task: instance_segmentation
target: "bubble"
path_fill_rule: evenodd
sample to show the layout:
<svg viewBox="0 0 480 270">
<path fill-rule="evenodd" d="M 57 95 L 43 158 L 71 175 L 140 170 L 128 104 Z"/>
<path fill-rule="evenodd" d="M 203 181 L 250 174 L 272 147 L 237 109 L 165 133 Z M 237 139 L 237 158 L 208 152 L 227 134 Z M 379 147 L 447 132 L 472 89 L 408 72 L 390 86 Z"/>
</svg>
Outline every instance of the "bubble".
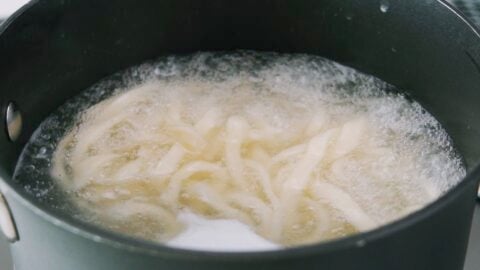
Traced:
<svg viewBox="0 0 480 270">
<path fill-rule="evenodd" d="M 36 167 L 33 165 L 29 165 L 25 166 L 25 172 L 30 173 L 32 173 L 36 171 Z"/>
<path fill-rule="evenodd" d="M 175 74 L 174 70 L 168 70 L 157 68 L 154 71 L 154 72 L 157 76 L 166 77 L 175 75 Z"/>
<path fill-rule="evenodd" d="M 47 157 L 47 153 L 48 151 L 47 147 L 42 146 L 41 149 L 40 147 L 36 156 L 36 158 L 41 159 L 45 159 Z"/>
<path fill-rule="evenodd" d="M 390 4 L 388 0 L 381 0 L 380 3 L 380 11 L 383 13 L 387 13 L 390 7 Z"/>
<path fill-rule="evenodd" d="M 366 240 L 362 239 L 360 241 L 359 239 L 356 243 L 356 246 L 360 248 L 365 246 L 366 244 Z"/>
<path fill-rule="evenodd" d="M 41 138 L 48 141 L 49 140 L 51 139 L 51 134 L 45 133 L 41 135 Z"/>
</svg>

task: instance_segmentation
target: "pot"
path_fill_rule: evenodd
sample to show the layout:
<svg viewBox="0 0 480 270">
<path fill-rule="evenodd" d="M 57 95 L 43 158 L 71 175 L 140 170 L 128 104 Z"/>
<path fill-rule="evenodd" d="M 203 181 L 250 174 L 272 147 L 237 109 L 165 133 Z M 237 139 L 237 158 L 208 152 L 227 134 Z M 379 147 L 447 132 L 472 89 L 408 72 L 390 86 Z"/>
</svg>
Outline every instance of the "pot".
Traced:
<svg viewBox="0 0 480 270">
<path fill-rule="evenodd" d="M 426 0 L 308 0 L 294 1 L 246 0 L 242 1 L 142 0 L 133 1 L 81 0 L 38 0 L 32 2 L 8 19 L 0 28 L 0 101 L 2 107 L 0 141 L 0 186 L 4 199 L 0 204 L 2 228 L 11 241 L 12 256 L 17 270 L 140 269 L 331 269 L 339 270 L 364 269 L 429 269 L 462 270 L 480 175 L 480 89 L 480 37 L 478 31 L 451 6 L 444 1 Z M 38 200 L 11 178 L 22 148 L 41 121 L 69 98 L 103 78 L 117 71 L 163 55 L 191 53 L 197 51 L 226 51 L 235 49 L 315 54 L 334 60 L 380 78 L 396 86 L 418 101 L 441 122 L 464 159 L 469 174 L 460 184 L 429 206 L 403 219 L 372 231 L 325 243 L 276 251 L 236 253 L 208 252 L 179 250 L 114 233 L 82 222 Z"/>
</svg>

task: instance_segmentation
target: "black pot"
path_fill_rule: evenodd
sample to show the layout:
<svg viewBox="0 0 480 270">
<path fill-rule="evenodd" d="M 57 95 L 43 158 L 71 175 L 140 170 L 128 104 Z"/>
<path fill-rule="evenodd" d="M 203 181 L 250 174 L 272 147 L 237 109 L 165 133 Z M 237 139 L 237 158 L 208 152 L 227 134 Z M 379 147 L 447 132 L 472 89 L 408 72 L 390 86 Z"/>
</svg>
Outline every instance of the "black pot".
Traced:
<svg viewBox="0 0 480 270">
<path fill-rule="evenodd" d="M 11 106 L 7 111 L 8 102 L 15 102 L 23 118 L 23 130 L 17 140 L 11 141 L 5 132 L 0 133 L 0 162 L 1 190 L 8 202 L 16 230 L 7 232 L 12 240 L 11 248 L 16 270 L 135 269 L 331 269 L 339 270 L 356 269 L 400 270 L 409 269 L 462 270 L 480 174 L 480 40 L 478 32 L 453 8 L 443 1 L 423 0 L 305 0 L 290 1 L 256 0 L 231 1 L 157 0 L 116 1 L 97 0 L 38 0 L 19 11 L 0 27 L 0 97 L 3 118 L 8 111 L 10 121 L 1 121 L 2 129 L 8 130 L 12 139 L 17 135 L 20 117 Z M 373 231 L 326 243 L 280 251 L 249 253 L 221 253 L 182 251 L 112 233 L 78 221 L 57 211 L 48 205 L 40 204 L 11 178 L 19 154 L 33 131 L 45 117 L 69 98 L 108 75 L 125 68 L 162 55 L 234 49 L 243 49 L 292 53 L 299 52 L 324 56 L 378 77 L 400 88 L 405 89 L 440 121 L 449 133 L 467 165 L 468 175 L 459 185 L 428 207 L 401 220 Z M 10 221 L 3 212 L 4 225 Z"/>
</svg>

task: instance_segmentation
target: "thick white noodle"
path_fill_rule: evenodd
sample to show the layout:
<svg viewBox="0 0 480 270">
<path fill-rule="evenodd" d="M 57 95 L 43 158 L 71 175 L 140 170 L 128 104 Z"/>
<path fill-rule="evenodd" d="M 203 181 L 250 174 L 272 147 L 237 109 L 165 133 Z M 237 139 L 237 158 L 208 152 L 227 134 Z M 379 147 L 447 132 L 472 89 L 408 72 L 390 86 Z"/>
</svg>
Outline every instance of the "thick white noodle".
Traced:
<svg viewBox="0 0 480 270">
<path fill-rule="evenodd" d="M 185 154 L 185 150 L 184 149 L 180 144 L 176 143 L 171 148 L 162 158 L 158 163 L 154 171 L 155 174 L 162 175 L 167 175 L 171 174 L 177 169 Z"/>
<path fill-rule="evenodd" d="M 314 170 L 319 164 L 325 156 L 330 141 L 334 135 L 338 131 L 333 129 L 325 132 L 312 138 L 309 142 L 305 153 L 296 165 L 292 172 L 290 177 L 285 184 L 285 192 L 291 192 L 292 190 L 296 192 L 301 192 L 305 189 L 309 182 L 311 174 Z"/>
<path fill-rule="evenodd" d="M 351 152 L 360 144 L 362 137 L 365 132 L 366 128 L 366 119 L 360 118 L 355 120 L 348 122 L 342 126 L 340 133 L 337 138 L 337 141 L 331 159 L 337 159 Z"/>
<path fill-rule="evenodd" d="M 226 127 L 226 131 L 225 160 L 227 168 L 231 176 L 238 186 L 242 187 L 245 185 L 244 176 L 244 167 L 243 160 L 241 154 L 242 143 L 243 143 L 246 135 L 249 128 L 248 124 L 244 118 L 237 116 L 231 116 L 227 121 Z"/>
<path fill-rule="evenodd" d="M 178 197 L 181 191 L 183 182 L 193 175 L 200 172 L 212 174 L 216 179 L 227 179 L 227 174 L 223 168 L 215 164 L 210 163 L 202 161 L 196 161 L 185 165 L 180 169 L 172 176 L 170 181 L 166 189 L 165 189 L 163 198 L 172 205 L 177 205 Z"/>
<path fill-rule="evenodd" d="M 313 190 L 315 195 L 320 199 L 324 200 L 332 207 L 340 211 L 346 220 L 360 231 L 367 231 L 372 229 L 377 226 L 376 222 L 365 213 L 365 212 L 353 198 L 340 188 L 328 183 L 321 181 L 315 181 L 313 184 Z"/>
</svg>

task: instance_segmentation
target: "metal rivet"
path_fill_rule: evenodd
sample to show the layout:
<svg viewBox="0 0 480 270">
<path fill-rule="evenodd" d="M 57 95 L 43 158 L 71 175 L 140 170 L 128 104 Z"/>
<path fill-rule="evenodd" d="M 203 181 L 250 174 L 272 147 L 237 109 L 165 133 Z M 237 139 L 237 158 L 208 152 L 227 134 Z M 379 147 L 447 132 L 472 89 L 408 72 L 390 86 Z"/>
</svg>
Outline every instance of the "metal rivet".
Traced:
<svg viewBox="0 0 480 270">
<path fill-rule="evenodd" d="M 11 141 L 16 141 L 19 137 L 21 133 L 23 121 L 22 122 L 22 117 L 17 105 L 13 102 L 9 102 L 7 106 L 5 120 L 6 127 L 8 136 Z"/>
<path fill-rule="evenodd" d="M 0 228 L 7 240 L 13 243 L 17 241 L 18 240 L 18 236 L 14 222 L 9 208 L 5 199 L 1 193 L 0 194 Z"/>
</svg>

